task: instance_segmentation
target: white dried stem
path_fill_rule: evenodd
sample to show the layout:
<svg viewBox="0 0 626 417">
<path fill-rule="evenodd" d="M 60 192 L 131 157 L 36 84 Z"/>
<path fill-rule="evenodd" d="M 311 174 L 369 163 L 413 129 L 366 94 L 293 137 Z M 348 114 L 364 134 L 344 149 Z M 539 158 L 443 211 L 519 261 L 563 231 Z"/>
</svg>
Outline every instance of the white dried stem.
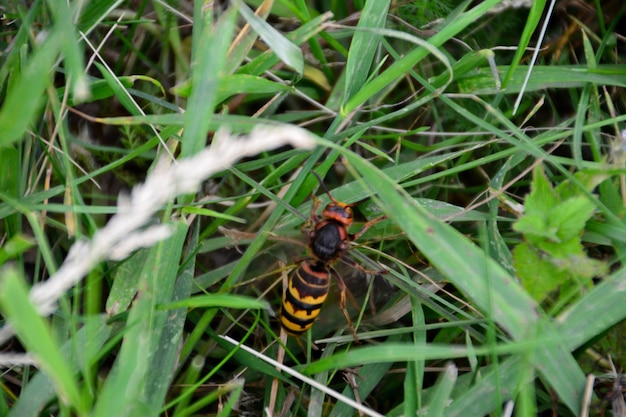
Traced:
<svg viewBox="0 0 626 417">
<path fill-rule="evenodd" d="M 313 136 L 303 129 L 291 126 L 258 126 L 246 137 L 237 137 L 224 130 L 216 134 L 210 147 L 193 157 L 172 164 L 162 159 L 155 169 L 146 179 L 145 183 L 137 186 L 133 189 L 130 196 L 119 200 L 117 214 L 113 216 L 105 227 L 95 233 L 91 241 L 78 241 L 72 246 L 66 259 L 57 272 L 44 282 L 34 285 L 30 292 L 30 298 L 42 316 L 46 316 L 55 311 L 58 299 L 80 281 L 91 269 L 104 260 L 119 260 L 128 256 L 136 249 L 153 245 L 169 236 L 171 231 L 165 226 L 159 225 L 146 227 L 156 212 L 178 195 L 196 192 L 203 181 L 212 175 L 228 168 L 242 157 L 255 155 L 261 152 L 287 145 L 299 148 L 311 148 L 316 145 Z M 14 333 L 6 326 L 0 330 L 0 344 Z"/>
</svg>

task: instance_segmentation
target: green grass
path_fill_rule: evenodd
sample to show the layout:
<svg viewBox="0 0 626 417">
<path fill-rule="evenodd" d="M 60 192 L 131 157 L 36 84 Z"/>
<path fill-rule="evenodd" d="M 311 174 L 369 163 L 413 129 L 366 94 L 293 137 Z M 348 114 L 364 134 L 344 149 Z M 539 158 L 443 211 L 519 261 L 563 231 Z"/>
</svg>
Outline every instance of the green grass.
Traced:
<svg viewBox="0 0 626 417">
<path fill-rule="evenodd" d="M 498 9 L 500 1 L 423 3 L 422 10 L 388 1 L 322 2 L 287 0 L 275 4 L 235 1 L 226 9 L 211 9 L 208 3 L 90 2 L 85 5 L 36 1 L 28 8 L 13 0 L 0 7 L 4 17 L 0 41 L 0 210 L 1 416 L 123 416 L 261 415 L 326 416 L 379 415 L 462 416 L 501 415 L 512 406 L 517 416 L 603 414 L 613 407 L 604 389 L 624 368 L 626 224 L 623 220 L 626 197 L 623 35 L 616 32 L 626 10 L 619 2 L 590 3 L 589 10 L 553 11 L 536 61 L 530 60 L 549 4 L 535 0 L 532 9 Z M 329 202 L 312 171 L 318 172 L 336 200 L 357 204 L 355 232 L 365 221 L 387 215 L 353 245 L 347 255 L 367 269 L 389 271 L 373 277 L 340 262 L 335 265 L 357 302 L 348 306 L 361 343 L 355 344 L 338 304 L 336 284 L 311 331 L 300 338 L 281 339 L 277 317 L 284 282 L 307 252 L 302 228 L 310 217 L 312 193 Z M 597 376 L 597 391 L 585 391 L 589 374 Z M 574 32 L 563 32 L 574 16 L 581 26 Z"/>
</svg>

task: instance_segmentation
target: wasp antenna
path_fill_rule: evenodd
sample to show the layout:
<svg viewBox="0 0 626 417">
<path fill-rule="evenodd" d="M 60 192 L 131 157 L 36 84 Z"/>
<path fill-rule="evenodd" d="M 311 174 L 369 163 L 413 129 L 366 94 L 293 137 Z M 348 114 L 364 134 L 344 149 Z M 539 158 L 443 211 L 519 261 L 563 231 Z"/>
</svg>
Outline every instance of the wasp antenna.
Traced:
<svg viewBox="0 0 626 417">
<path fill-rule="evenodd" d="M 337 203 L 339 202 L 330 194 L 330 192 L 325 184 L 322 179 L 316 171 L 310 171 L 317 179 L 320 184 L 321 187 L 328 196 L 332 202 Z"/>
</svg>

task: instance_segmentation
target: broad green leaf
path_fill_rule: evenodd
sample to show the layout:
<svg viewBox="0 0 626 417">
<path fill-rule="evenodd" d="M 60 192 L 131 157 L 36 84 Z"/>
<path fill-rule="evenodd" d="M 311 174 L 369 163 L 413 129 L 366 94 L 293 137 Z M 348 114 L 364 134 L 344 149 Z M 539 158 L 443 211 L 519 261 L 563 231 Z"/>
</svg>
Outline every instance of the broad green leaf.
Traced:
<svg viewBox="0 0 626 417">
<path fill-rule="evenodd" d="M 582 243 L 579 236 L 566 240 L 561 240 L 559 239 L 555 241 L 543 240 L 537 239 L 529 243 L 533 244 L 538 251 L 542 252 L 547 259 L 549 259 L 556 264 L 559 259 L 564 259 L 574 255 L 581 255 L 584 253 Z"/>
<path fill-rule="evenodd" d="M 608 266 L 604 261 L 589 258 L 586 254 L 582 254 L 578 255 L 574 254 L 562 259 L 555 260 L 560 269 L 568 271 L 577 281 L 582 278 L 585 282 L 594 277 L 604 276 L 608 270 Z"/>
<path fill-rule="evenodd" d="M 55 335 L 49 323 L 39 315 L 28 295 L 28 290 L 24 278 L 11 268 L 0 271 L 0 309 L 3 315 L 12 326 L 20 340 L 28 352 L 34 355 L 40 367 L 53 382 L 56 392 L 72 407 L 81 415 L 86 415 L 87 407 L 71 368 L 61 352 L 59 342 L 55 339 Z"/>
</svg>

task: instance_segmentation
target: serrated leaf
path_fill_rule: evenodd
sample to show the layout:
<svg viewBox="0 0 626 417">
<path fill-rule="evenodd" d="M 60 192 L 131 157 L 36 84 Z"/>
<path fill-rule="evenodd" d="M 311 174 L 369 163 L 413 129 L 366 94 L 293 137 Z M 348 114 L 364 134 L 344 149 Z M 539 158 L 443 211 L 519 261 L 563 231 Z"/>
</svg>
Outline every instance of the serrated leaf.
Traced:
<svg viewBox="0 0 626 417">
<path fill-rule="evenodd" d="M 533 171 L 533 179 L 531 187 L 531 193 L 525 198 L 525 209 L 527 214 L 540 213 L 547 213 L 558 204 L 557 196 L 541 165 L 538 165 Z"/>
<path fill-rule="evenodd" d="M 553 242 L 545 240 L 533 242 L 536 249 L 547 254 L 551 258 L 566 258 L 570 256 L 584 254 L 582 243 L 578 237 L 576 237 L 563 241 L 557 241 Z"/>
<path fill-rule="evenodd" d="M 581 196 L 567 199 L 559 204 L 552 210 L 548 213 L 548 224 L 552 227 L 558 229 L 558 235 L 561 240 L 568 240 L 581 235 L 586 223 L 591 217 L 595 209 L 595 205 L 586 197 Z"/>
<path fill-rule="evenodd" d="M 575 174 L 576 179 L 584 186 L 586 190 L 590 192 L 602 182 L 610 176 L 603 172 L 590 172 L 580 171 Z M 561 200 L 564 200 L 573 197 L 584 195 L 579 186 L 568 180 L 558 185 L 555 189 L 555 191 Z"/>
<path fill-rule="evenodd" d="M 561 271 L 552 263 L 546 258 L 541 257 L 539 252 L 526 243 L 522 243 L 515 248 L 513 252 L 513 264 L 521 281 L 523 286 L 534 299 L 538 301 L 544 300 L 550 292 L 556 289 L 568 278 L 567 273 Z"/>
<path fill-rule="evenodd" d="M 543 240 L 547 240 L 555 242 L 559 241 L 558 231 L 555 227 L 551 227 L 545 217 L 544 213 L 538 212 L 526 214 L 522 217 L 513 225 L 513 229 L 524 234 L 526 238 L 535 243 L 539 237 L 539 241 Z"/>
</svg>

